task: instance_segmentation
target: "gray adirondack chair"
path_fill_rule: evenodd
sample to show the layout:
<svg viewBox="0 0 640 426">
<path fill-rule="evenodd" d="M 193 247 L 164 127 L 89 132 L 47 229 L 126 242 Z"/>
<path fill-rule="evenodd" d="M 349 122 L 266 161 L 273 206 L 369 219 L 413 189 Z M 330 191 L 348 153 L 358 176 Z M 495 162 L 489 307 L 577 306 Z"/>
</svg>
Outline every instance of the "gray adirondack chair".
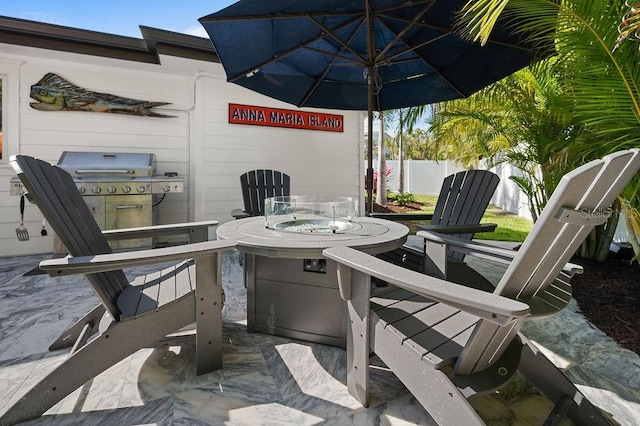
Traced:
<svg viewBox="0 0 640 426">
<path fill-rule="evenodd" d="M 366 406 L 368 402 L 368 368 L 369 350 L 374 351 L 405 385 L 435 420 L 441 425 L 482 424 L 482 420 L 467 401 L 468 397 L 497 389 L 508 381 L 516 370 L 520 370 L 556 404 L 547 421 L 566 415 L 578 424 L 609 424 L 605 417 L 578 390 L 519 330 L 526 319 L 550 316 L 564 308 L 571 299 L 570 270 L 563 272 L 564 266 L 593 227 L 605 221 L 603 213 L 640 167 L 640 150 L 620 151 L 580 167 L 564 176 L 531 232 L 517 253 L 506 254 L 482 248 L 471 242 L 423 231 L 417 233 L 428 240 L 431 263 L 445 271 L 447 248 L 455 246 L 467 253 L 489 256 L 496 253 L 512 259 L 504 275 L 496 287 L 491 292 L 408 270 L 347 247 L 327 248 L 322 254 L 339 263 L 338 273 L 341 296 L 347 301 L 350 322 L 347 339 L 348 361 L 347 379 L 349 392 Z M 394 284 L 373 294 L 370 286 L 371 276 Z"/>
<path fill-rule="evenodd" d="M 418 225 L 420 229 L 449 235 L 466 240 L 471 240 L 476 233 L 487 232 L 493 232 L 497 225 L 492 223 L 479 223 L 483 216 L 500 180 L 498 176 L 488 170 L 469 170 L 460 172 L 447 176 L 443 181 L 433 214 L 415 214 L 371 213 L 372 217 L 394 220 L 430 220 L 430 225 Z M 381 259 L 419 271 L 423 269 L 422 253 L 406 245 L 391 252 L 378 255 Z M 464 253 L 449 250 L 448 255 L 449 262 L 461 263 L 464 259 Z"/>
<path fill-rule="evenodd" d="M 20 398 L 0 419 L 0 424 L 12 424 L 37 417 L 89 380 L 131 354 L 192 323 L 196 322 L 196 373 L 201 374 L 222 368 L 221 276 L 221 251 L 234 248 L 234 240 L 207 241 L 207 229 L 217 221 L 139 228 L 109 232 L 109 238 L 136 238 L 161 234 L 188 233 L 192 243 L 177 247 L 119 253 L 113 253 L 76 187 L 71 176 L 66 171 L 35 158 L 18 155 L 11 158 L 10 164 L 23 182 L 29 197 L 40 209 L 48 222 L 69 251 L 69 257 L 41 262 L 40 267 L 52 276 L 84 274 L 102 303 L 83 317 L 51 345 L 50 350 L 72 347 L 67 359 Z M 173 261 L 181 263 L 158 272 L 141 276 L 129 282 L 121 268 Z"/>
<path fill-rule="evenodd" d="M 254 216 L 260 216 L 264 215 L 264 199 L 276 196 L 286 196 L 290 195 L 290 178 L 287 174 L 273 170 L 258 169 L 243 173 L 240 177 L 241 186 L 244 204 L 244 209 L 234 209 L 230 214 L 236 219 Z"/>
</svg>

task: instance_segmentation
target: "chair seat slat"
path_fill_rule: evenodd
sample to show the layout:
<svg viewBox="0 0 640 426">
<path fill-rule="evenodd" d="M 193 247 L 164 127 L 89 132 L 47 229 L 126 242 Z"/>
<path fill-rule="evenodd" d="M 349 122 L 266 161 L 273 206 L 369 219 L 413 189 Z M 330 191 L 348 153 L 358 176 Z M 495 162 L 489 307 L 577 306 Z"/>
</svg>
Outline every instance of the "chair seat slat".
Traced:
<svg viewBox="0 0 640 426">
<path fill-rule="evenodd" d="M 440 369 L 447 365 L 454 363 L 461 353 L 464 347 L 469 340 L 474 329 L 475 322 L 459 334 L 447 340 L 446 342 L 423 355 L 423 360 L 427 362 L 435 368 Z"/>
<path fill-rule="evenodd" d="M 407 290 L 398 288 L 394 288 L 392 291 L 381 294 L 376 295 L 372 297 L 370 301 L 371 305 L 371 309 L 374 311 L 381 309 L 392 304 L 396 303 L 400 300 L 404 300 L 412 297 L 416 294 Z"/>
<path fill-rule="evenodd" d="M 403 343 L 413 347 L 421 356 L 434 351 L 449 340 L 457 336 L 478 322 L 478 318 L 467 313 L 457 311 L 455 314 L 450 316 L 442 321 L 435 324 L 431 327 L 408 339 Z"/>
<path fill-rule="evenodd" d="M 404 299 L 380 309 L 376 311 L 380 320 L 387 324 L 392 324 L 419 311 L 427 308 L 437 303 L 422 296 L 415 295 L 407 299 Z"/>
<path fill-rule="evenodd" d="M 408 317 L 404 318 L 392 323 L 385 323 L 387 328 L 393 332 L 399 339 L 403 341 L 415 335 L 455 314 L 458 310 L 451 307 L 440 303 L 430 305 Z"/>
</svg>

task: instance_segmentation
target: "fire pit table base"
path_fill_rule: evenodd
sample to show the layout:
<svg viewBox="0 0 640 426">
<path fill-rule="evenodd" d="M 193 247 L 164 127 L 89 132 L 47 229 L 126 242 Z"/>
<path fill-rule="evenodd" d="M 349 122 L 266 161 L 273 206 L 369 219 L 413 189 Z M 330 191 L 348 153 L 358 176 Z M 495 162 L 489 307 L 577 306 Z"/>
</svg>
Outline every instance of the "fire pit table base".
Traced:
<svg viewBox="0 0 640 426">
<path fill-rule="evenodd" d="M 217 228 L 217 237 L 223 239 L 235 239 L 238 243 L 237 248 L 245 254 L 245 276 L 247 288 L 247 328 L 249 332 L 258 332 L 342 347 L 346 346 L 346 323 L 347 319 L 346 304 L 340 297 L 337 279 L 337 264 L 321 256 L 325 248 L 339 246 L 353 247 L 373 255 L 390 251 L 402 246 L 407 238 L 408 228 L 402 224 L 380 219 L 360 217 L 346 230 L 327 233 L 314 232 L 300 233 L 268 228 L 264 217 L 252 217 L 224 223 Z"/>
<path fill-rule="evenodd" d="M 275 259 L 259 256 L 247 255 L 246 262 L 247 286 L 247 328 L 249 332 L 257 332 L 299 339 L 306 341 L 342 347 L 346 348 L 346 303 L 340 298 L 337 280 L 336 265 L 334 261 L 318 260 L 327 264 L 323 272 L 304 271 L 304 263 L 312 260 L 296 259 Z"/>
</svg>

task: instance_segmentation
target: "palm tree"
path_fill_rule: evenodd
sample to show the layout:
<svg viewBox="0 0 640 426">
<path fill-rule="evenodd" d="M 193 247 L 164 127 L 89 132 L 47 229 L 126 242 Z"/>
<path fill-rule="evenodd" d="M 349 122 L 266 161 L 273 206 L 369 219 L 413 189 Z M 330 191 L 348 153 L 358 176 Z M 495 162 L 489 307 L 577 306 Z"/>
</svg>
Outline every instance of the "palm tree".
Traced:
<svg viewBox="0 0 640 426">
<path fill-rule="evenodd" d="M 572 107 L 568 111 L 598 143 L 577 139 L 569 145 L 567 158 L 569 163 L 581 163 L 621 149 L 640 146 L 640 68 L 638 64 L 638 44 L 626 36 L 633 34 L 638 25 L 638 10 L 629 7 L 623 0 L 598 1 L 588 0 L 470 0 L 461 13 L 460 28 L 468 37 L 482 42 L 486 40 L 499 15 L 508 20 L 515 30 L 535 34 L 534 41 L 555 40 L 556 59 L 553 64 L 553 69 L 559 80 L 566 100 Z M 639 205 L 638 192 L 640 177 L 636 176 L 622 194 L 622 206 L 637 209 Z M 629 235 L 634 240 L 640 219 L 637 215 L 629 217 Z M 622 16 L 632 18 L 620 25 Z M 636 246 L 636 256 L 640 255 L 640 247 Z"/>
<path fill-rule="evenodd" d="M 485 41 L 496 19 L 486 19 L 501 13 L 518 29 L 547 37 L 552 34 L 556 41 L 557 60 L 552 64 L 564 87 L 564 95 L 573 107 L 572 112 L 602 140 L 601 144 L 581 147 L 586 160 L 600 156 L 611 151 L 640 145 L 640 69 L 638 65 L 638 45 L 630 41 L 619 43 L 619 47 L 615 49 L 618 36 L 618 24 L 628 8 L 622 0 L 600 1 L 579 0 L 472 0 L 466 5 L 460 22 L 467 34 L 476 40 Z"/>
<path fill-rule="evenodd" d="M 384 130 L 385 124 L 385 115 L 382 111 L 378 113 L 378 138 L 377 142 L 378 146 L 378 154 L 377 169 L 376 196 L 375 203 L 379 205 L 386 206 L 388 201 L 387 198 L 386 173 L 386 154 L 384 144 L 384 138 L 385 134 Z"/>
<path fill-rule="evenodd" d="M 547 60 L 519 72 L 496 83 L 467 99 L 449 101 L 436 106 L 432 113 L 432 131 L 442 147 L 450 147 L 449 158 L 471 164 L 481 155 L 491 166 L 503 161 L 519 167 L 523 175 L 510 177 L 527 196 L 534 222 L 546 204 L 549 195 L 555 188 L 559 179 L 567 170 L 568 148 L 575 140 L 589 138 L 589 133 L 584 131 L 582 125 L 565 112 L 568 108 L 562 89 Z"/>
</svg>

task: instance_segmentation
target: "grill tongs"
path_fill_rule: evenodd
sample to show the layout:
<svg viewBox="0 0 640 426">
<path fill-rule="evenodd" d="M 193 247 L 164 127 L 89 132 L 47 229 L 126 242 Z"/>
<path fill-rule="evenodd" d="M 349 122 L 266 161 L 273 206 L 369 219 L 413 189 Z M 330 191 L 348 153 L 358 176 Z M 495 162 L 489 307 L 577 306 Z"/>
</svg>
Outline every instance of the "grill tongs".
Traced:
<svg viewBox="0 0 640 426">
<path fill-rule="evenodd" d="M 25 197 L 23 193 L 20 199 L 20 211 L 21 221 L 19 226 L 16 230 L 16 234 L 19 241 L 29 241 L 29 235 L 28 230 L 24 224 Z"/>
</svg>

